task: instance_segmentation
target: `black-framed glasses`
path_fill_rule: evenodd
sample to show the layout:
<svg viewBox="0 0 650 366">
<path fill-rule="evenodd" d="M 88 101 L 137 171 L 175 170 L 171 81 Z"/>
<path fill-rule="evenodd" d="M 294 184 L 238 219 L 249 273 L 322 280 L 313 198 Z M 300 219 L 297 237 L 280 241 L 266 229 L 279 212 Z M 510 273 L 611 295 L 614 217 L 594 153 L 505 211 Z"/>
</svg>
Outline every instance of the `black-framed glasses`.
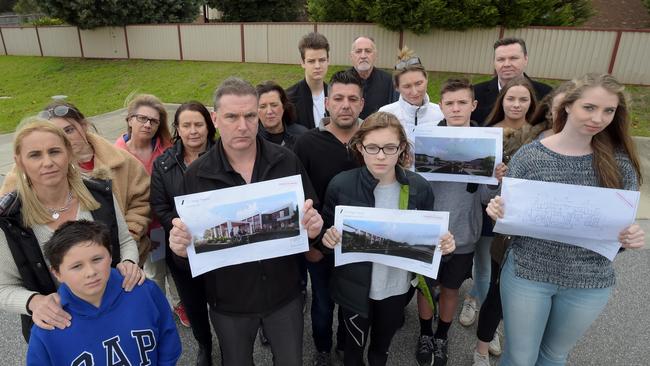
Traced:
<svg viewBox="0 0 650 366">
<path fill-rule="evenodd" d="M 160 120 L 158 119 L 149 117 L 145 115 L 138 114 L 134 114 L 129 117 L 130 118 L 135 118 L 136 121 L 144 125 L 148 122 L 153 126 L 156 125 L 160 124 Z"/>
<path fill-rule="evenodd" d="M 60 117 L 62 118 L 67 116 L 71 112 L 78 116 L 79 114 L 75 109 L 65 105 L 56 105 L 58 106 L 41 111 L 38 115 L 38 117 L 46 119 L 50 119 L 56 117 Z"/>
<path fill-rule="evenodd" d="M 421 60 L 417 57 L 412 57 L 408 59 L 398 62 L 394 67 L 395 70 L 402 70 L 412 65 L 421 65 Z"/>
<path fill-rule="evenodd" d="M 380 147 L 376 145 L 362 145 L 363 149 L 367 153 L 371 155 L 377 155 L 381 150 L 386 155 L 395 155 L 399 150 L 400 146 L 398 145 L 386 145 L 382 147 Z"/>
</svg>

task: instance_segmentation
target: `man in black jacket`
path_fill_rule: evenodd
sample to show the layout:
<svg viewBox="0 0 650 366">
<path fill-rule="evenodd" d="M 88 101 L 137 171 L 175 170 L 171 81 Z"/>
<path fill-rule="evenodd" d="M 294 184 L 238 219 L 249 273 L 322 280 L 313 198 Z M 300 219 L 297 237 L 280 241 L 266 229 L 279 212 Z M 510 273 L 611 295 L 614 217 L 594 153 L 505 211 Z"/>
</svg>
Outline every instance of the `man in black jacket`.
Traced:
<svg viewBox="0 0 650 366">
<path fill-rule="evenodd" d="M 347 144 L 362 122 L 358 117 L 363 105 L 361 82 L 352 71 L 340 71 L 331 76 L 329 87 L 329 95 L 326 101 L 329 116 L 322 119 L 318 127 L 305 133 L 295 143 L 294 150 L 314 185 L 319 201 L 322 202 L 330 180 L 339 173 L 360 166 Z M 312 333 L 317 353 L 313 365 L 318 366 L 331 364 L 332 332 L 334 303 L 329 295 L 329 283 L 334 263 L 332 253 L 325 255 L 313 247 L 306 255 L 308 271 L 310 275 L 312 292 Z M 337 334 L 337 347 L 342 350 L 345 333 L 340 324 Z"/>
<path fill-rule="evenodd" d="M 327 96 L 327 84 L 323 83 L 328 70 L 329 60 L 329 44 L 327 39 L 321 34 L 313 32 L 302 37 L 298 46 L 301 58 L 301 65 L 305 73 L 305 78 L 287 89 L 287 94 L 290 100 L 296 106 L 296 123 L 300 124 L 310 129 L 314 128 L 326 114 L 325 103 L 325 99 Z"/>
<path fill-rule="evenodd" d="M 526 45 L 523 39 L 517 38 L 504 38 L 494 42 L 494 65 L 496 76 L 491 80 L 474 85 L 475 97 L 478 102 L 478 106 L 471 115 L 471 120 L 476 121 L 479 125 L 484 126 L 487 118 L 493 107 L 499 93 L 503 86 L 509 81 L 516 77 L 523 75 L 530 80 L 534 88 L 537 100 L 541 99 L 553 89 L 549 85 L 530 79 L 524 72 L 528 62 L 528 57 Z"/>
<path fill-rule="evenodd" d="M 303 304 L 301 275 L 297 256 L 284 256 L 230 266 L 211 271 L 203 275 L 211 320 L 219 341 L 222 354 L 222 364 L 226 366 L 252 365 L 253 344 L 261 324 L 270 343 L 276 365 L 302 365 Z M 322 227 L 322 219 L 313 207 L 314 191 L 301 163 L 291 151 L 257 137 L 258 119 L 257 110 L 258 100 L 256 91 L 250 83 L 237 78 L 228 78 L 215 91 L 213 120 L 221 136 L 215 146 L 190 165 L 185 175 L 186 193 L 194 193 L 236 186 L 301 174 L 306 199 L 302 223 L 310 239 L 317 238 Z M 186 249 L 191 241 L 191 235 L 180 219 L 174 218 L 169 240 L 172 251 L 178 256 L 187 257 Z"/>
<path fill-rule="evenodd" d="M 365 101 L 364 107 L 359 116 L 362 119 L 379 110 L 380 107 L 394 102 L 398 100 L 399 96 L 394 85 L 390 74 L 375 67 L 377 56 L 377 49 L 374 41 L 371 37 L 363 36 L 359 36 L 353 42 L 350 56 L 353 66 L 350 70 L 356 74 L 362 82 L 363 97 Z"/>
</svg>

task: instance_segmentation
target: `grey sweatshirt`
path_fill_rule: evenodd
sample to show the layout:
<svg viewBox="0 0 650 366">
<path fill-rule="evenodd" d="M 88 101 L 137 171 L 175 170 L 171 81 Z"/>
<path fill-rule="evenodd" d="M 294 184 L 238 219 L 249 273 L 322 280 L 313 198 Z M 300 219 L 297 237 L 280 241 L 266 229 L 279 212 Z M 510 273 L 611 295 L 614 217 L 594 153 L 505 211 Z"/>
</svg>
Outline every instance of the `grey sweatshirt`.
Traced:
<svg viewBox="0 0 650 366">
<path fill-rule="evenodd" d="M 430 183 L 433 189 L 435 199 L 434 206 L 435 211 L 450 211 L 449 230 L 454 237 L 456 245 L 455 254 L 465 254 L 473 252 L 475 244 L 480 238 L 482 226 L 482 210 L 481 203 L 485 204 L 499 192 L 499 186 L 494 186 L 478 185 L 478 189 L 471 193 L 467 191 L 468 183 L 448 182 L 439 182 L 435 181 Z"/>
</svg>

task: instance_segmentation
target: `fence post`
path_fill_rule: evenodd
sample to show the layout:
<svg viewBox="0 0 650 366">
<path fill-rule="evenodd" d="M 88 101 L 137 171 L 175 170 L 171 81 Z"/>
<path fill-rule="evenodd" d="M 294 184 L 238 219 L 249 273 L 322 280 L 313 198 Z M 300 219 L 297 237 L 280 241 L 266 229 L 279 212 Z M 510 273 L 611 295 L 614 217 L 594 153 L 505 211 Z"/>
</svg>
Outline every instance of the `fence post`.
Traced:
<svg viewBox="0 0 650 366">
<path fill-rule="evenodd" d="M 314 29 L 313 32 L 316 33 L 318 33 L 318 23 L 316 22 L 315 21 L 313 25 Z"/>
<path fill-rule="evenodd" d="M 506 29 L 502 26 L 500 26 L 499 35 L 499 39 L 503 39 L 505 30 Z"/>
<path fill-rule="evenodd" d="M 616 37 L 609 64 L 608 71 L 609 74 L 612 74 L 616 59 L 619 47 L 622 34 L 622 31 L 618 30 L 616 36 Z"/>
<path fill-rule="evenodd" d="M 41 56 L 42 58 L 43 56 L 43 52 L 39 34 L 38 27 L 36 26 L 34 27 L 36 32 L 37 38 L 38 43 Z"/>
<path fill-rule="evenodd" d="M 123 26 L 125 41 L 127 55 L 127 59 L 130 59 L 130 52 L 128 38 L 128 34 L 126 25 L 124 26 Z"/>
<path fill-rule="evenodd" d="M 181 35 L 180 25 L 178 23 L 177 26 L 178 39 L 179 49 L 179 53 L 181 62 L 184 59 L 183 54 L 183 49 Z"/>
<path fill-rule="evenodd" d="M 8 55 L 5 42 L 2 31 L 2 27 L 0 27 L 0 38 L 2 41 L 3 46 L 4 50 L 4 54 L 7 55 Z"/>
<path fill-rule="evenodd" d="M 404 31 L 402 30 L 400 30 L 399 35 L 399 45 L 398 49 L 401 50 L 403 49 L 404 45 Z"/>
<path fill-rule="evenodd" d="M 240 23 L 240 29 L 241 49 L 241 61 L 242 63 L 246 62 L 245 53 L 245 36 L 244 23 Z"/>
<path fill-rule="evenodd" d="M 83 58 L 85 58 L 83 47 L 80 31 L 79 27 L 76 27 L 78 32 L 79 46 L 80 46 L 81 56 Z"/>
</svg>

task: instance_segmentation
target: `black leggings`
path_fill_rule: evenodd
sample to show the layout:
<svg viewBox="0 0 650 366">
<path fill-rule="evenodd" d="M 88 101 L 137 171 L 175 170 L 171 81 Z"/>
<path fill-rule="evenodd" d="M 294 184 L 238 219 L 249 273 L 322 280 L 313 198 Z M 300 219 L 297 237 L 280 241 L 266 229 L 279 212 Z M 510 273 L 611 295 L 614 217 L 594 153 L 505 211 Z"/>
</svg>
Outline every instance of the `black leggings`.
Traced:
<svg viewBox="0 0 650 366">
<path fill-rule="evenodd" d="M 386 365 L 390 344 L 394 335 L 402 324 L 405 304 L 409 296 L 408 291 L 406 294 L 398 295 L 381 300 L 369 300 L 369 318 L 364 318 L 360 315 L 347 309 L 342 309 L 346 332 L 344 356 L 344 366 L 364 365 L 363 358 L 365 346 L 371 336 L 368 352 L 369 365 L 374 366 Z"/>
<path fill-rule="evenodd" d="M 480 341 L 487 342 L 491 342 L 502 318 L 502 308 L 499 285 L 500 269 L 500 264 L 491 259 L 491 278 L 488 292 L 486 297 L 481 306 L 479 315 L 477 331 L 477 336 Z"/>
</svg>

